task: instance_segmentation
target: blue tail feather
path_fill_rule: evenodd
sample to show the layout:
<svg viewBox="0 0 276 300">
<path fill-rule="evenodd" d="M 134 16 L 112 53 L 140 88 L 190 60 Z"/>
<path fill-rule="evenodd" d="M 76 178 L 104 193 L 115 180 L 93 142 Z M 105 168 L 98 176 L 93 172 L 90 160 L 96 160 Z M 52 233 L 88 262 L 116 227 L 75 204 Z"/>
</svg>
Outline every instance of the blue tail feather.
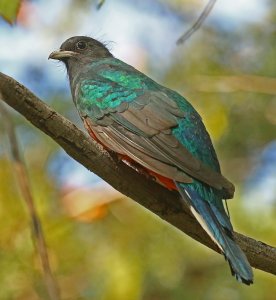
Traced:
<svg viewBox="0 0 276 300">
<path fill-rule="evenodd" d="M 234 240 L 232 226 L 226 213 L 222 212 L 216 207 L 200 197 L 198 193 L 189 186 L 181 183 L 176 183 L 176 184 L 183 199 L 201 225 L 210 236 L 214 240 L 229 263 L 232 275 L 239 281 L 249 285 L 249 284 L 253 283 L 253 274 L 252 269 L 244 253 L 236 243 Z"/>
</svg>

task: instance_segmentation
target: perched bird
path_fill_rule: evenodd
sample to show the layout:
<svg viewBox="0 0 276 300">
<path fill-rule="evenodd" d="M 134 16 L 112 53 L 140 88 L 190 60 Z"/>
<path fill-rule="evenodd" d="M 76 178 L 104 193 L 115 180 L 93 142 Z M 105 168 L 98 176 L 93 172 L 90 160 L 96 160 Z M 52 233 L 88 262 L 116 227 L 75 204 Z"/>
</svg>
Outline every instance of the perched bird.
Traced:
<svg viewBox="0 0 276 300">
<path fill-rule="evenodd" d="M 234 193 L 234 186 L 221 173 L 218 160 L 209 135 L 199 115 L 190 103 L 178 93 L 161 85 L 129 65 L 114 57 L 103 43 L 89 37 L 77 36 L 68 39 L 61 46 L 59 50 L 51 53 L 49 58 L 59 60 L 65 63 L 68 72 L 73 100 L 86 128 L 93 139 L 97 141 L 107 149 L 116 153 L 122 159 L 129 164 L 138 165 L 147 173 L 169 189 L 178 191 L 184 201 L 200 224 L 217 245 L 229 263 L 232 274 L 241 282 L 248 284 L 253 283 L 253 273 L 245 255 L 240 248 L 234 241 L 233 230 L 230 220 L 224 209 L 222 199 L 232 198 Z"/>
</svg>

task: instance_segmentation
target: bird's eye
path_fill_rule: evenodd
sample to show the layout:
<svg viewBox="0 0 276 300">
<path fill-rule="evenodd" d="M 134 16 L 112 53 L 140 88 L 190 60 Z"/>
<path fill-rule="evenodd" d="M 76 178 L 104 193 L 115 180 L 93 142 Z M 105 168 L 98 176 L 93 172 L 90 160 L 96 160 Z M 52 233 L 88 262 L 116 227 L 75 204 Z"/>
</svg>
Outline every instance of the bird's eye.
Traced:
<svg viewBox="0 0 276 300">
<path fill-rule="evenodd" d="M 79 41 L 79 43 L 78 41 L 76 45 L 77 49 L 82 50 L 84 50 L 87 46 L 86 42 L 83 41 Z"/>
</svg>

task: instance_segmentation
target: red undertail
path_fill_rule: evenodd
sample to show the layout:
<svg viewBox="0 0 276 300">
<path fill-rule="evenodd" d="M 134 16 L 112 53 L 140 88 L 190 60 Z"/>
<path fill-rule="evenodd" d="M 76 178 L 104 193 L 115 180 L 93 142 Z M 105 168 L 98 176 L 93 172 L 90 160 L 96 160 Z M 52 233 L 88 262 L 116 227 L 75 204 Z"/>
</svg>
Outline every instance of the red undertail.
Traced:
<svg viewBox="0 0 276 300">
<path fill-rule="evenodd" d="M 140 173 L 145 175 L 146 176 L 153 177 L 156 181 L 170 190 L 178 190 L 173 180 L 169 178 L 165 177 L 161 175 L 142 166 L 129 157 L 125 155 L 118 154 L 118 157 L 126 163 L 135 169 Z M 90 136 L 97 142 L 101 144 L 104 148 L 108 150 L 108 149 L 105 145 L 100 142 L 94 133 L 88 122 L 84 119 L 84 124 Z"/>
</svg>

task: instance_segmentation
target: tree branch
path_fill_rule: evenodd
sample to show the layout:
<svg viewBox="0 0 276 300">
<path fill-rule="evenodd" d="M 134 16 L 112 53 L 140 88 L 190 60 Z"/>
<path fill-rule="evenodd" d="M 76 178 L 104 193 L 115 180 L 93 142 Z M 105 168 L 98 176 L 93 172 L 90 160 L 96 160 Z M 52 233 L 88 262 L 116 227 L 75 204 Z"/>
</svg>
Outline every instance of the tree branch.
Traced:
<svg viewBox="0 0 276 300">
<path fill-rule="evenodd" d="M 0 74 L 0 93 L 4 101 L 20 113 L 35 126 L 51 137 L 55 141 L 73 158 L 102 178 L 116 189 L 134 200 L 180 230 L 201 243 L 218 252 L 216 245 L 214 244 L 185 207 L 182 206 L 182 202 L 179 197 L 178 193 L 169 191 L 156 183 L 148 179 L 123 163 L 115 160 L 105 151 L 82 131 L 69 121 L 53 110 L 39 99 L 27 89 L 13 79 L 1 73 Z M 235 233 L 236 240 L 246 254 L 251 265 L 256 268 L 276 275 L 276 248 L 238 233 Z"/>
</svg>

